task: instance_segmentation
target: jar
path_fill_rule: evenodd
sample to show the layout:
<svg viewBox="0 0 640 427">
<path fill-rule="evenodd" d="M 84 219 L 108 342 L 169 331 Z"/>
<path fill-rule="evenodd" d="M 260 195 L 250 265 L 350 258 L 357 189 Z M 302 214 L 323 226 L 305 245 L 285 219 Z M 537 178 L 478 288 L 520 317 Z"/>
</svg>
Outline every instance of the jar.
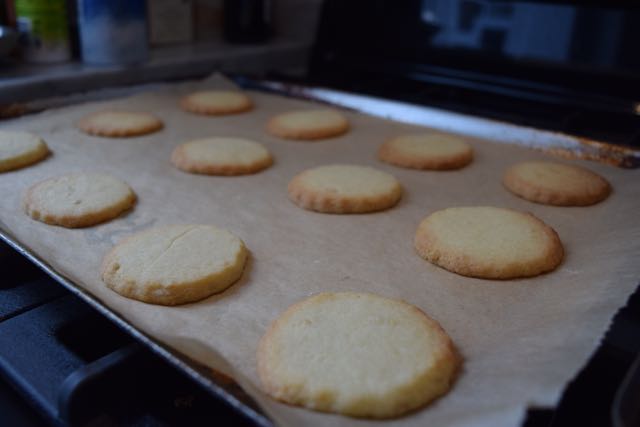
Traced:
<svg viewBox="0 0 640 427">
<path fill-rule="evenodd" d="M 124 64 L 132 64 L 142 62 L 148 59 L 148 47 L 146 13 L 146 0 L 77 0 L 78 27 L 81 57 L 84 63 L 101 65 Z"/>
</svg>

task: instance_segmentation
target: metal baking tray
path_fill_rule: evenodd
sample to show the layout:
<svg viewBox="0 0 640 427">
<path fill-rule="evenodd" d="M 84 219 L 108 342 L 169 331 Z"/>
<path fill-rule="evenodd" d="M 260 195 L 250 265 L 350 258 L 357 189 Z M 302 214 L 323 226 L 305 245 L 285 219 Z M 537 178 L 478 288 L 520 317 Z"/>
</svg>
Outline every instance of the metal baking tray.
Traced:
<svg viewBox="0 0 640 427">
<path fill-rule="evenodd" d="M 640 168 L 640 151 L 596 141 L 460 114 L 438 109 L 326 89 L 239 77 L 231 77 L 242 88 L 269 92 L 318 102 L 350 109 L 376 116 L 429 127 L 494 141 L 521 145 L 567 156 L 599 161 L 627 168 Z M 0 220 L 0 238 L 40 268 L 72 293 L 84 301 L 163 359 L 192 379 L 212 395 L 225 402 L 259 427 L 272 427 L 273 423 L 254 400 L 234 382 L 156 340 L 132 325 L 83 288 L 59 272 L 15 238 Z M 31 107 L 27 106 L 27 112 L 66 105 L 86 100 L 113 98 L 155 88 L 154 83 L 126 88 L 103 91 L 49 101 L 39 101 Z"/>
</svg>

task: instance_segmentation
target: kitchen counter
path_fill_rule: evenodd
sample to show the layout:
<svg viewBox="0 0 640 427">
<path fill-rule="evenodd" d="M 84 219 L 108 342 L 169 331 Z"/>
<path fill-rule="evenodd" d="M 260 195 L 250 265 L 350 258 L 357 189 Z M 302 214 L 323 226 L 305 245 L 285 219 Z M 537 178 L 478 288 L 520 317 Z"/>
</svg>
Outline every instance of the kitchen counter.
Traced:
<svg viewBox="0 0 640 427">
<path fill-rule="evenodd" d="M 15 61 L 0 61 L 0 105 L 26 102 L 67 95 L 86 91 L 145 83 L 202 77 L 214 71 L 260 75 L 273 71 L 303 69 L 306 63 L 311 43 L 276 38 L 264 44 L 246 45 L 235 45 L 217 41 L 203 43 L 172 45 L 151 49 L 149 61 L 133 66 L 92 66 L 77 62 L 57 64 L 27 64 Z"/>
</svg>

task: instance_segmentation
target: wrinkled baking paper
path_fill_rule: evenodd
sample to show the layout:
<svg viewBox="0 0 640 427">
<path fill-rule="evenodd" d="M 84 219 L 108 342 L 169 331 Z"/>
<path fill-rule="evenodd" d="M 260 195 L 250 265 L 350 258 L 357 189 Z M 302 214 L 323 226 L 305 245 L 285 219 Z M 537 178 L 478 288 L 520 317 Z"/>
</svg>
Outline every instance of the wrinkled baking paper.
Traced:
<svg viewBox="0 0 640 427">
<path fill-rule="evenodd" d="M 285 141 L 264 133 L 265 121 L 279 112 L 318 107 L 309 102 L 250 91 L 256 108 L 248 113 L 223 117 L 207 117 L 180 111 L 178 97 L 197 89 L 228 87 L 232 84 L 218 76 L 204 81 L 164 86 L 154 92 L 106 102 L 95 102 L 53 110 L 3 123 L 0 128 L 31 131 L 42 136 L 53 151 L 53 156 L 31 168 L 0 174 L 0 218 L 4 226 L 22 243 L 141 330 L 191 356 L 234 377 L 258 401 L 278 426 L 355 426 L 371 424 L 390 426 L 516 426 L 523 420 L 527 406 L 556 404 L 566 383 L 580 370 L 600 341 L 614 314 L 625 302 L 640 280 L 640 171 L 619 169 L 595 163 L 575 161 L 607 177 L 615 191 L 606 201 L 591 207 L 554 207 L 535 204 L 516 197 L 504 189 L 500 179 L 505 168 L 517 161 L 550 159 L 545 154 L 520 147 L 474 140 L 475 161 L 460 171 L 437 172 L 402 169 L 377 161 L 375 153 L 382 141 L 401 133 L 425 129 L 345 111 L 353 127 L 347 135 L 316 142 Z M 367 291 L 412 302 L 442 324 L 465 359 L 463 370 L 450 393 L 427 407 L 402 418 L 384 421 L 362 420 L 310 411 L 277 403 L 259 392 L 256 365 L 256 345 L 270 322 L 291 304 L 320 291 Z M 98 272 L 103 255 L 122 238 L 149 227 L 177 223 L 213 224 L 228 229 L 243 239 L 252 254 L 241 280 L 222 293 L 196 303 L 175 307 L 156 306 L 124 298 L 105 287 Z M 558 231 L 566 251 L 566 259 L 556 271 L 531 279 L 500 281 L 466 278 L 441 269 L 416 256 L 412 242 L 417 225 L 425 215 L 448 206 L 494 205 L 531 212 Z M 80 171 L 103 171 L 129 182 L 140 199 L 132 211 L 111 222 L 84 229 L 66 229 L 37 222 L 24 215 L 20 201 L 28 186 L 53 176 Z M 304 211 L 287 200 L 286 185 L 293 176 L 306 168 L 335 162 L 368 165 L 389 172 L 401 181 L 405 192 L 399 204 L 386 212 L 360 215 L 331 215 Z M 184 141 L 207 136 L 245 137 L 262 143 L 272 152 L 276 164 L 259 174 L 239 177 L 191 176 L 172 167 L 169 160 L 172 149 Z M 85 136 L 73 124 L 86 114 L 106 109 L 140 110 L 156 113 L 166 124 L 162 131 L 146 136 L 120 139 Z"/>
</svg>

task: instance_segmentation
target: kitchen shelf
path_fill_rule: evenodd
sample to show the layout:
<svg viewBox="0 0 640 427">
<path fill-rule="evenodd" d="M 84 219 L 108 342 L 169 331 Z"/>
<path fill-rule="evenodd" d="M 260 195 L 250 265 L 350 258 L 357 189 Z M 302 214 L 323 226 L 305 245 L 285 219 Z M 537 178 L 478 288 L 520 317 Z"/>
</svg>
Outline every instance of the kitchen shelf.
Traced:
<svg viewBox="0 0 640 427">
<path fill-rule="evenodd" d="M 26 102 L 104 88 L 173 80 L 202 77 L 215 71 L 260 75 L 268 72 L 301 68 L 305 66 L 311 43 L 280 39 L 275 39 L 267 43 L 251 45 L 240 45 L 230 44 L 220 41 L 201 43 L 164 46 L 151 49 L 149 61 L 131 66 L 94 66 L 76 62 L 40 65 L 11 61 L 0 61 L 0 105 Z"/>
</svg>

